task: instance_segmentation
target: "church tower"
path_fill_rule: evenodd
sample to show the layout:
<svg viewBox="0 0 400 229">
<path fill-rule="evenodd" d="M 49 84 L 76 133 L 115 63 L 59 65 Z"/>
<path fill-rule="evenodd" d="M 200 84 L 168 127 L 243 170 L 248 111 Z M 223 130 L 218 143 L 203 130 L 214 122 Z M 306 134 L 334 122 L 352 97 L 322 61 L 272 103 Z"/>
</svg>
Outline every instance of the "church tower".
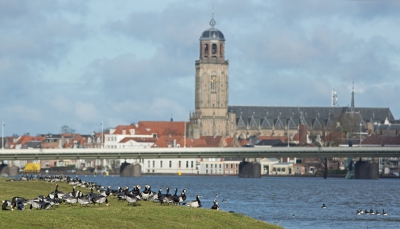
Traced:
<svg viewBox="0 0 400 229">
<path fill-rule="evenodd" d="M 188 131 L 189 137 L 196 139 L 202 136 L 225 136 L 229 135 L 228 122 L 228 62 L 225 58 L 225 39 L 223 33 L 214 27 L 217 24 L 213 17 L 214 10 L 212 13 L 212 18 L 210 22 L 211 28 L 203 32 L 200 38 L 200 58 L 195 63 L 196 72 L 195 81 L 195 111 L 190 114 L 190 123 L 188 127 Z"/>
</svg>

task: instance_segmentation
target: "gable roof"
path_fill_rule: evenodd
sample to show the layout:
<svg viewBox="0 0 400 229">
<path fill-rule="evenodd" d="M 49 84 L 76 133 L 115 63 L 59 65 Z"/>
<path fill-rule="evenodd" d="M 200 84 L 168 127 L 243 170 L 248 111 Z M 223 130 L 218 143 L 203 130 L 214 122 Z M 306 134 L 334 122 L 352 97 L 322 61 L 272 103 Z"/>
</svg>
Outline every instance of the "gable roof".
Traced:
<svg viewBox="0 0 400 229">
<path fill-rule="evenodd" d="M 35 136 L 23 135 L 19 137 L 15 143 L 16 144 L 21 144 L 19 145 L 24 146 L 27 142 L 34 141 L 40 141 L 40 142 L 44 140 L 44 137 L 42 136 Z"/>
</svg>

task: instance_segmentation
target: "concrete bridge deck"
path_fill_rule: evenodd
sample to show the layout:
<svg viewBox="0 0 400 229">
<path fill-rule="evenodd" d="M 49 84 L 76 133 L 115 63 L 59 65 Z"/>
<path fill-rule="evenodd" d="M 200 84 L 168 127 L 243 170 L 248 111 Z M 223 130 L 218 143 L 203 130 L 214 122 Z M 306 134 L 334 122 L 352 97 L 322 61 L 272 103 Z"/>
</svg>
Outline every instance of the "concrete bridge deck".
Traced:
<svg viewBox="0 0 400 229">
<path fill-rule="evenodd" d="M 270 148 L 258 147 L 224 148 L 217 147 L 207 147 L 203 148 L 162 148 L 118 149 L 91 149 L 87 148 L 71 149 L 26 149 L 14 150 L 6 149 L 0 150 L 0 160 L 31 160 L 74 159 L 132 159 L 171 158 L 275 158 L 286 157 L 309 158 L 314 158 L 351 157 L 355 158 L 360 157 L 368 157 L 372 158 L 381 157 L 400 157 L 400 147 L 268 147 Z"/>
</svg>

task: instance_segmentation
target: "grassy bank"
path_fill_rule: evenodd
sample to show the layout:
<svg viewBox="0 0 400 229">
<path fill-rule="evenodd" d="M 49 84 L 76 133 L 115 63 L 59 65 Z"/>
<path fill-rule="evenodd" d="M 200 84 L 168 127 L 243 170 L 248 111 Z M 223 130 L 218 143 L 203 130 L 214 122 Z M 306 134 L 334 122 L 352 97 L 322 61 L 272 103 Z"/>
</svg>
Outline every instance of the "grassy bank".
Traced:
<svg viewBox="0 0 400 229">
<path fill-rule="evenodd" d="M 63 204 L 50 210 L 29 210 L 29 204 L 24 211 L 13 210 L 2 211 L 0 217 L 2 225 L 12 226 L 14 228 L 129 228 L 219 228 L 282 228 L 275 225 L 270 225 L 243 215 L 207 209 L 201 209 L 178 206 L 162 206 L 158 203 L 151 202 L 139 201 L 137 206 L 128 206 L 126 202 L 119 202 L 113 197 L 109 197 L 109 206 L 98 206 L 80 207 L 78 203 L 73 206 Z M 0 178 L 0 198 L 3 200 L 10 200 L 15 196 L 19 196 L 28 199 L 37 197 L 39 195 L 46 195 L 55 190 L 55 183 L 51 183 L 42 181 L 20 181 L 10 182 L 3 178 Z M 72 186 L 60 181 L 58 190 L 66 193 L 72 191 Z M 85 193 L 90 192 L 86 189 L 78 189 Z"/>
</svg>

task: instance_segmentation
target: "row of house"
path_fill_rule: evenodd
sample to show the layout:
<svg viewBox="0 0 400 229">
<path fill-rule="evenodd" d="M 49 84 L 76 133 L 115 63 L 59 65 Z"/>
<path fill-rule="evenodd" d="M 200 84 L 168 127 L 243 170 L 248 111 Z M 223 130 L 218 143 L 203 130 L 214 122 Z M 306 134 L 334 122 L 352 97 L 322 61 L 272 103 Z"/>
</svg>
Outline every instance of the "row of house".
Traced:
<svg viewBox="0 0 400 229">
<path fill-rule="evenodd" d="M 309 145 L 314 145 L 321 142 L 324 147 L 332 139 L 332 135 L 341 140 L 342 146 L 348 146 L 348 140 L 344 141 L 344 134 L 331 132 L 328 136 L 309 136 L 307 130 L 294 132 L 291 136 L 259 136 L 253 135 L 246 139 L 217 136 L 203 136 L 198 139 L 186 138 L 186 122 L 171 121 L 169 122 L 144 121 L 128 125 L 120 125 L 104 133 L 94 133 L 86 135 L 66 133 L 62 134 L 48 134 L 36 136 L 27 135 L 6 137 L 4 144 L 5 148 L 12 149 L 33 149 L 40 148 L 44 149 L 57 148 L 144 148 L 157 147 L 161 148 L 180 147 L 296 147 L 302 141 Z M 93 168 L 104 169 L 118 169 L 121 163 L 140 163 L 143 173 L 157 174 L 164 173 L 171 173 L 223 175 L 234 175 L 238 174 L 239 163 L 244 159 L 238 158 L 162 159 L 135 159 L 126 158 L 115 160 L 55 160 L 29 161 L 13 161 L 16 166 L 23 167 L 27 163 L 40 163 L 42 168 L 48 168 L 64 166 L 73 166 L 77 169 Z M 261 174 L 268 175 L 289 175 L 313 173 L 322 169 L 322 165 L 317 159 L 313 160 L 301 158 L 262 158 L 258 159 L 246 159 L 250 161 L 256 161 L 261 164 Z M 355 146 L 400 146 L 400 124 L 384 124 L 374 126 L 376 130 L 369 134 L 365 132 L 354 133 L 362 135 L 364 139 L 360 142 L 360 138 L 351 140 Z M 398 158 L 380 158 L 380 169 L 384 175 L 398 172 Z M 329 163 L 329 169 L 344 169 L 343 164 L 344 159 L 334 158 Z M 370 127 L 363 130 L 371 130 Z M 304 132 L 307 136 L 302 136 Z"/>
</svg>

